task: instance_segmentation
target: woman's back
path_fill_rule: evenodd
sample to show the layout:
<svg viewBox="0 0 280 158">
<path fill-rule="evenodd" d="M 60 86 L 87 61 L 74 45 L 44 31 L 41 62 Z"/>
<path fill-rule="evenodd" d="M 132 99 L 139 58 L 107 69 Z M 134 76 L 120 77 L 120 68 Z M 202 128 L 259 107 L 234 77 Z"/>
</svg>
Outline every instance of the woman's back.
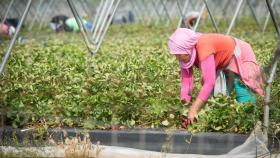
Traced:
<svg viewBox="0 0 280 158">
<path fill-rule="evenodd" d="M 223 68 L 223 67 L 228 65 L 230 60 L 232 57 L 235 46 L 235 42 L 233 38 L 230 36 L 219 34 L 204 34 L 200 36 L 196 45 L 196 48 L 198 56 L 198 60 L 201 61 L 208 57 L 209 55 L 214 54 L 215 58 L 215 61 L 217 69 Z"/>
</svg>

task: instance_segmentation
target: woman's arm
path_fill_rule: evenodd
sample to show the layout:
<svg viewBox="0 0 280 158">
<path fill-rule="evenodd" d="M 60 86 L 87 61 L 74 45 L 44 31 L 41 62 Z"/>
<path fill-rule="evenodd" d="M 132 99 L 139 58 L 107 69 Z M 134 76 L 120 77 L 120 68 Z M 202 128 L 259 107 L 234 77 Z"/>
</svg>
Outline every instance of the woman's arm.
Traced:
<svg viewBox="0 0 280 158">
<path fill-rule="evenodd" d="M 191 67 L 189 70 L 188 70 L 181 68 L 181 94 L 180 96 L 181 100 L 186 100 L 186 102 L 190 102 L 191 98 L 191 96 L 193 88 L 193 71 Z"/>
<path fill-rule="evenodd" d="M 188 116 L 188 118 L 192 120 L 191 123 L 192 123 L 195 116 L 201 109 L 204 105 L 210 95 L 211 94 L 215 84 L 216 76 L 216 69 L 214 55 L 211 55 L 205 59 L 201 62 L 201 69 L 202 75 L 203 85 L 200 91 L 198 96 L 193 104 L 191 105 L 190 110 Z"/>
</svg>

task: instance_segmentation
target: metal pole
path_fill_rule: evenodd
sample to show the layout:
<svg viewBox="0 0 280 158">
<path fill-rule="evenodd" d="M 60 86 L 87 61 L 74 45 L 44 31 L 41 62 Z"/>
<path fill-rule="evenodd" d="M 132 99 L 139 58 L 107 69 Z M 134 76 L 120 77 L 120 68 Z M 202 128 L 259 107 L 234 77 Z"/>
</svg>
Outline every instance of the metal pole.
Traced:
<svg viewBox="0 0 280 158">
<path fill-rule="evenodd" d="M 269 104 L 271 100 L 270 99 L 271 84 L 275 75 L 277 67 L 277 65 L 280 59 L 280 50 L 279 45 L 277 49 L 275 52 L 274 58 L 272 62 L 271 66 L 269 70 L 269 77 L 266 82 L 266 88 L 265 97 L 264 114 L 264 130 L 264 134 L 266 137 L 267 139 L 268 135 L 269 119 Z"/>
<path fill-rule="evenodd" d="M 135 5 L 136 1 L 135 3 L 134 0 L 130 0 L 130 4 L 131 4 L 133 9 L 134 9 L 136 16 L 138 16 L 139 21 L 142 23 L 144 23 L 145 19 L 141 11 L 138 7 L 136 3 Z"/>
<path fill-rule="evenodd" d="M 192 0 L 188 0 L 190 1 L 190 6 L 191 4 L 192 9 L 196 10 L 196 7 Z M 191 11 L 192 11 L 192 10 L 191 9 Z"/>
<path fill-rule="evenodd" d="M 266 0 L 266 3 L 269 10 L 270 14 L 271 17 L 275 28 L 277 33 L 278 37 L 280 37 L 280 33 L 278 25 L 273 11 L 272 8 L 271 4 L 270 4 L 269 0 Z"/>
<path fill-rule="evenodd" d="M 49 16 L 48 17 L 52 18 L 53 17 L 57 15 L 58 15 L 62 14 L 67 15 L 61 8 L 61 2 L 64 2 L 62 1 L 56 1 L 56 2 L 53 6 L 49 12 L 51 13 L 47 15 Z M 50 19 L 48 20 L 46 21 L 48 21 L 52 20 Z M 62 12 L 63 13 L 60 12 L 61 10 Z"/>
<path fill-rule="evenodd" d="M 52 7 L 55 3 L 56 2 L 58 1 L 51 0 L 51 1 L 47 7 L 46 8 L 44 12 L 44 13 L 40 19 L 40 23 L 39 28 L 41 29 L 43 25 L 46 15 L 47 16 L 50 9 L 51 7 L 52 9 Z"/>
<path fill-rule="evenodd" d="M 203 4 L 202 8 L 201 8 L 199 16 L 193 29 L 195 32 L 198 28 L 198 26 L 201 19 L 201 17 L 206 6 L 207 5 Z"/>
<path fill-rule="evenodd" d="M 5 23 L 6 20 L 10 9 L 12 6 L 14 2 L 14 0 L 11 0 L 9 4 L 6 12 L 3 19 L 3 23 Z"/>
<path fill-rule="evenodd" d="M 144 4 L 146 4 L 144 0 L 138 0 L 139 3 L 138 2 L 138 5 L 142 7 L 140 7 L 141 9 L 143 14 L 144 20 L 147 24 L 149 20 L 149 15 L 147 10 L 146 9 L 146 5 Z M 140 5 L 139 4 L 140 3 Z"/>
<path fill-rule="evenodd" d="M 179 1 L 180 0 L 176 0 L 176 2 L 180 16 L 179 22 L 177 26 L 178 29 L 181 25 L 182 21 L 184 17 L 184 15 L 182 9 L 180 5 L 181 5 Z M 186 3 L 189 1 L 184 2 Z"/>
<path fill-rule="evenodd" d="M 81 7 L 84 11 L 86 15 L 87 17 L 88 15 L 88 19 L 91 14 L 89 11 L 89 7 L 88 9 L 89 6 L 86 5 L 87 1 L 86 0 L 82 0 L 80 1 L 79 2 L 79 3 Z"/>
<path fill-rule="evenodd" d="M 81 19 L 81 18 L 78 13 L 72 1 L 73 0 L 67 0 L 69 6 L 72 12 L 77 23 L 84 38 L 85 44 L 86 42 L 87 47 L 90 52 L 93 50 L 93 47 L 90 42 L 90 39 L 87 33 L 86 34 L 86 30 L 82 20 Z"/>
<path fill-rule="evenodd" d="M 250 4 L 249 0 L 246 0 L 246 2 L 249 7 L 254 19 L 255 20 L 257 24 L 261 31 L 261 26 L 259 22 L 255 12 L 252 6 L 251 7 L 251 2 Z"/>
<path fill-rule="evenodd" d="M 22 16 L 20 20 L 17 28 L 16 29 L 14 36 L 13 36 L 11 41 L 10 42 L 7 50 L 0 66 L 0 74 L 2 74 L 9 58 L 11 54 L 11 52 L 17 38 L 19 32 L 25 19 L 28 12 L 30 8 L 32 1 L 33 0 L 28 0 L 26 7 Z"/>
<path fill-rule="evenodd" d="M 171 18 L 166 7 L 165 2 L 164 4 L 163 0 L 160 0 L 161 5 L 162 3 L 163 9 L 164 11 L 168 20 L 166 24 L 167 25 L 171 22 Z"/>
<path fill-rule="evenodd" d="M 105 14 L 106 10 L 108 4 L 109 6 L 109 0 L 106 0 L 100 14 L 100 17 L 98 17 L 98 20 L 95 26 L 95 27 L 94 31 L 92 35 L 92 39 L 93 41 L 96 37 L 96 33 L 97 35 L 100 26 L 102 22 L 102 18 L 104 18 L 106 20 L 108 17 L 107 18 Z"/>
<path fill-rule="evenodd" d="M 97 46 L 95 51 L 93 53 L 94 57 L 95 56 L 100 47 L 102 42 L 109 27 L 113 17 L 119 5 L 120 1 L 121 0 L 117 0 L 117 2 L 112 13 L 112 15 L 108 20 L 108 22 L 105 28 L 105 30 L 104 30 L 100 40 Z"/>
<path fill-rule="evenodd" d="M 19 5 L 16 3 L 20 3 L 16 1 L 15 0 L 14 4 L 13 4 L 11 9 L 14 11 L 11 13 L 16 13 L 16 17 L 21 16 L 22 15 L 19 7 L 14 7 Z M 23 11 L 25 9 L 25 5 L 24 4 L 24 8 Z M 20 0 L 20 2 L 21 2 L 21 1 Z"/>
<path fill-rule="evenodd" d="M 152 0 L 152 5 L 158 17 L 157 21 L 156 19 L 155 22 L 156 26 L 161 20 L 161 16 L 160 11 L 158 8 L 158 4 L 157 4 L 153 1 Z"/>
<path fill-rule="evenodd" d="M 154 17 L 156 16 L 156 12 L 153 7 L 152 4 L 153 3 L 147 3 L 146 1 L 147 6 L 145 8 L 145 12 L 147 12 L 149 16 L 149 19 L 147 23 L 148 23 L 148 25 L 152 24 L 153 20 L 154 22 Z"/>
<path fill-rule="evenodd" d="M 146 15 L 147 17 L 147 12 L 145 12 L 145 6 L 143 5 L 146 3 L 142 0 L 137 0 L 135 1 L 136 3 L 139 7 L 139 9 L 143 16 L 142 15 L 143 19 L 143 22 L 147 22 L 147 19 Z"/>
<path fill-rule="evenodd" d="M 33 3 L 30 8 L 29 12 L 25 20 L 25 22 L 26 24 L 26 21 L 30 21 L 31 17 L 33 20 L 33 16 L 34 17 L 36 12 L 36 8 L 34 7 L 34 3 Z"/>
<path fill-rule="evenodd" d="M 177 4 L 176 3 L 172 3 L 172 7 L 171 5 L 169 14 L 171 18 L 173 18 L 175 14 L 176 18 L 177 16 Z"/>
<path fill-rule="evenodd" d="M 109 15 L 112 8 L 115 0 L 111 0 L 111 2 L 106 13 L 105 14 L 105 18 L 102 23 L 101 27 L 98 33 L 96 38 L 95 43 L 96 45 L 99 41 L 101 36 L 101 34 L 105 26 L 107 20 L 106 16 L 107 18 L 108 16 Z M 111 17 L 113 16 L 112 14 Z"/>
<path fill-rule="evenodd" d="M 144 1 L 146 5 L 145 7 L 145 11 L 149 16 L 148 20 L 147 21 L 148 26 L 149 25 L 153 23 L 155 19 L 156 15 L 157 17 L 155 9 L 153 8 L 152 3 L 148 3 Z"/>
<path fill-rule="evenodd" d="M 25 5 L 26 6 L 25 0 L 21 0 L 16 2 L 20 3 L 18 4 L 14 3 L 13 5 L 13 9 L 16 10 L 18 9 L 18 13 L 21 13 L 19 14 L 20 16 L 25 9 Z M 31 7 L 30 7 L 29 12 L 30 14 L 30 11 Z"/>
<path fill-rule="evenodd" d="M 270 13 L 268 11 L 266 18 L 263 28 L 262 32 L 263 30 L 263 34 L 264 33 L 266 29 L 270 18 L 268 17 L 270 17 Z M 273 0 L 271 4 L 273 8 L 275 0 Z"/>
<path fill-rule="evenodd" d="M 1 3 L 3 3 L 2 1 L 0 4 L 0 16 L 2 17 L 3 14 L 5 14 L 5 10 L 6 10 L 5 6 Z"/>
<path fill-rule="evenodd" d="M 239 2 L 236 9 L 232 20 L 228 29 L 226 33 L 228 36 L 230 34 L 231 30 L 235 24 L 236 19 L 238 15 L 238 14 L 240 11 L 241 5 L 242 7 L 243 0 L 239 0 Z"/>
<path fill-rule="evenodd" d="M 144 5 L 143 6 L 143 10 L 145 14 L 145 15 L 147 18 L 146 22 L 147 24 L 151 24 L 153 20 L 154 14 L 155 14 L 153 9 L 150 9 L 150 5 L 148 5 L 152 3 L 147 3 L 147 1 L 143 0 L 142 1 L 142 2 Z"/>
<path fill-rule="evenodd" d="M 194 1 L 196 2 L 194 10 L 196 10 L 200 8 L 203 3 L 202 1 Z"/>
<path fill-rule="evenodd" d="M 93 32 L 96 27 L 95 26 L 97 22 L 98 17 L 100 17 L 101 10 L 104 4 L 104 0 L 100 0 L 102 1 L 100 2 L 96 11 L 96 12 L 93 22 L 93 26 L 90 31 L 91 32 Z"/>
<path fill-rule="evenodd" d="M 154 1 L 150 1 L 152 2 L 152 6 L 155 12 L 159 19 L 160 19 L 160 14 L 158 10 Z M 155 22 L 158 23 L 158 22 L 159 21 Z"/>
<path fill-rule="evenodd" d="M 216 32 L 219 32 L 218 29 L 216 22 L 209 7 L 207 1 L 208 0 L 203 0 L 204 3 L 210 16 L 211 20 Z"/>
<path fill-rule="evenodd" d="M 181 5 L 179 1 L 180 0 L 176 0 L 176 2 L 180 16 L 181 17 L 185 16 L 184 15 L 182 9 L 180 5 Z M 187 3 L 187 2 L 186 1 L 186 3 Z"/>
<path fill-rule="evenodd" d="M 185 15 L 188 5 L 190 1 L 191 0 L 186 0 L 185 4 L 184 4 L 182 12 L 182 16 L 180 17 L 179 22 L 177 26 L 178 29 L 182 24 L 183 20 L 184 22 Z M 179 3 L 176 4 L 181 5 Z M 179 2 L 178 0 L 176 1 Z"/>
<path fill-rule="evenodd" d="M 138 13 L 138 14 L 140 18 L 142 23 L 144 23 L 146 21 L 145 17 L 145 13 L 143 13 L 143 5 L 142 1 L 136 0 L 135 1 L 133 0 L 131 1 L 134 6 L 135 12 L 137 9 Z"/>
<path fill-rule="evenodd" d="M 34 24 L 38 17 L 40 17 L 39 14 L 40 9 L 41 11 L 41 7 L 42 5 L 44 0 L 41 0 L 39 4 L 36 9 L 35 16 L 32 20 L 31 24 L 30 24 L 28 29 L 30 32 Z"/>
<path fill-rule="evenodd" d="M 217 25 L 220 25 L 220 22 L 224 20 L 228 26 L 227 16 L 227 12 L 226 9 L 227 11 L 230 4 L 231 0 L 227 0 L 227 2 L 222 4 L 226 4 L 222 7 L 222 17 L 217 23 Z"/>
<path fill-rule="evenodd" d="M 191 1 L 192 0 L 186 0 L 185 4 L 184 4 L 182 12 L 183 12 L 183 15 L 185 15 L 187 11 L 187 9 Z M 192 9 L 194 9 L 193 7 Z"/>
</svg>

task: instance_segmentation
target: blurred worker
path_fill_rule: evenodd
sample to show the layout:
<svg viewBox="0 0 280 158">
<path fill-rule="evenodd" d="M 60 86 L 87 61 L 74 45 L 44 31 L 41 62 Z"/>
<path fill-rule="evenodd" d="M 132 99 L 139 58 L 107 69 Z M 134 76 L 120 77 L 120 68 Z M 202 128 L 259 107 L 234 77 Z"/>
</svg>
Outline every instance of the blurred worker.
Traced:
<svg viewBox="0 0 280 158">
<path fill-rule="evenodd" d="M 4 23 L 10 26 L 13 26 L 15 28 L 18 26 L 19 22 L 19 18 L 7 18 Z M 23 25 L 22 27 L 24 27 Z"/>
<path fill-rule="evenodd" d="M 184 28 L 194 29 L 193 28 L 195 24 L 196 24 L 197 20 L 199 17 L 200 13 L 195 11 L 191 11 L 190 13 L 189 11 L 185 17 L 184 19 L 183 17 L 183 22 L 181 23 L 181 27 Z M 206 19 L 208 15 L 208 14 L 207 10 L 204 10 L 201 16 L 201 20 Z"/>
<path fill-rule="evenodd" d="M 227 35 L 208 33 L 203 34 L 184 28 L 179 28 L 169 37 L 168 46 L 171 54 L 175 55 L 180 64 L 181 72 L 181 78 L 182 82 L 181 87 L 181 99 L 189 103 L 191 99 L 192 92 L 194 85 L 193 66 L 199 68 L 202 75 L 202 87 L 198 95 L 190 107 L 189 105 L 190 110 L 187 117 L 182 117 L 182 126 L 185 127 L 193 123 L 195 116 L 203 107 L 208 98 L 214 90 L 214 94 L 220 93 L 227 94 L 234 90 L 236 94 L 236 101 L 243 103 L 249 103 L 256 104 L 256 94 L 262 96 L 264 95 L 263 88 L 263 80 L 261 71 L 259 66 L 257 63 L 255 55 L 250 45 L 243 41 Z"/>
<path fill-rule="evenodd" d="M 68 18 L 65 23 L 69 30 L 69 31 L 74 32 L 79 32 L 80 30 L 80 29 L 77 23 L 75 18 Z M 84 19 L 82 19 L 83 23 L 85 27 L 85 29 L 89 30 L 93 29 L 91 28 L 95 26 L 92 25 L 94 24 Z"/>
<path fill-rule="evenodd" d="M 0 35 L 3 37 L 8 37 L 12 36 L 15 32 L 15 29 L 17 25 L 15 26 L 11 24 L 7 23 L 7 18 L 4 23 L 2 20 L 3 20 L 0 16 Z"/>
<path fill-rule="evenodd" d="M 66 31 L 68 30 L 67 27 L 65 23 L 66 21 L 69 17 L 68 17 L 64 15 L 57 15 L 53 17 L 52 18 L 50 24 L 51 29 L 56 32 L 62 31 Z"/>
<path fill-rule="evenodd" d="M 1 16 L 0 18 L 0 22 L 5 24 L 9 26 L 13 26 L 15 29 L 18 25 L 19 23 L 19 18 L 6 18 L 4 22 Z"/>
<path fill-rule="evenodd" d="M 64 15 L 57 15 L 52 18 L 50 25 L 52 30 L 56 32 L 64 31 L 67 32 L 79 32 L 80 30 L 80 29 L 77 23 L 75 18 L 74 17 L 70 18 Z M 89 30 L 93 27 L 93 24 L 90 22 L 83 19 L 83 23 L 86 29 Z"/>
<path fill-rule="evenodd" d="M 6 25 L 8 24 L 0 23 L 0 36 L 4 37 L 8 37 L 12 36 L 15 32 L 15 28 L 12 26 Z"/>
<path fill-rule="evenodd" d="M 130 11 L 119 13 L 119 14 L 114 16 L 112 19 L 111 24 L 120 24 L 131 23 L 135 22 L 135 20 L 133 12 L 129 10 Z M 107 16 L 109 17 L 112 15 Z"/>
</svg>

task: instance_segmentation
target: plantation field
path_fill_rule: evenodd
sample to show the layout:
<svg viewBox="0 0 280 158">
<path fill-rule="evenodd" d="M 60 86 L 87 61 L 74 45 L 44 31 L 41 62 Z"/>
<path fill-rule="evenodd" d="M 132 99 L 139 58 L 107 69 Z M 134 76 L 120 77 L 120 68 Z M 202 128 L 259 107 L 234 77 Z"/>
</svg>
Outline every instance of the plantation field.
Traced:
<svg viewBox="0 0 280 158">
<path fill-rule="evenodd" d="M 17 127 L 59 127 L 79 127 L 91 129 L 132 128 L 138 127 L 145 128 L 180 128 L 179 115 L 187 112 L 184 103 L 179 100 L 180 84 L 180 71 L 179 66 L 175 58 L 169 55 L 167 47 L 167 39 L 174 29 L 174 27 L 132 25 L 117 25 L 111 27 L 100 50 L 95 58 L 91 58 L 88 52 L 80 34 L 71 34 L 63 33 L 55 34 L 47 32 L 37 33 L 34 39 L 30 38 L 25 43 L 16 45 L 5 71 L 0 80 L 0 104 L 7 113 L 5 124 Z M 205 107 L 199 114 L 197 122 L 188 129 L 193 132 L 209 131 L 244 133 L 250 132 L 256 121 L 262 119 L 262 108 L 263 102 L 262 98 L 258 98 L 258 104 L 256 108 L 252 105 L 242 105 L 235 102 L 234 95 L 230 97 L 220 96 L 210 98 Z M 275 33 L 271 31 L 264 34 L 252 31 L 251 25 L 239 25 L 233 31 L 233 35 L 250 43 L 255 51 L 258 60 L 264 68 L 268 65 L 272 52 L 276 47 L 277 40 Z M 273 125 L 280 122 L 280 83 L 279 74 L 272 86 L 271 119 Z M 199 75 L 196 69 L 195 91 L 193 97 L 197 94 L 201 83 Z M 212 32 L 208 27 L 202 27 L 200 32 Z M 6 45 L 2 44 L 0 49 L 4 49 Z M 278 75 L 280 70 L 278 65 Z"/>
</svg>

